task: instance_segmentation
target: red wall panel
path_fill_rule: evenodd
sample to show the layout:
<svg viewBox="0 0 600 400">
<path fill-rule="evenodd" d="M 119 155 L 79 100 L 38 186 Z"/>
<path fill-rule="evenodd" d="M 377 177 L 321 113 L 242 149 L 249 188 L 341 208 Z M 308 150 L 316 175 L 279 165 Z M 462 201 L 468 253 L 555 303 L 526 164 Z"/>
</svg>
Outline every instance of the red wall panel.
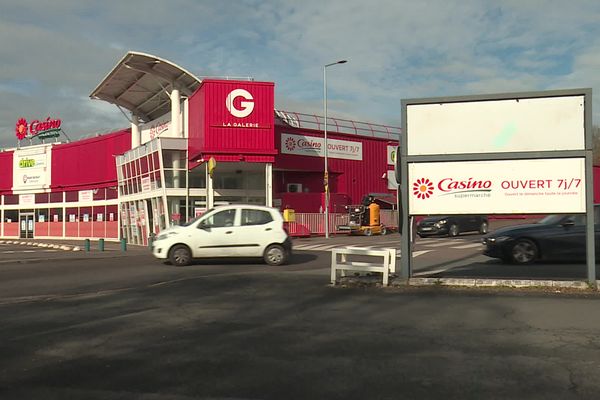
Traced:
<svg viewBox="0 0 600 400">
<path fill-rule="evenodd" d="M 110 186 L 116 186 L 117 180 L 115 156 L 122 154 L 131 148 L 131 142 L 130 129 L 75 142 L 55 146 L 52 150 L 52 180 L 51 189 L 56 190 L 64 190 L 68 189 L 81 190 Z"/>
<path fill-rule="evenodd" d="M 7 237 L 18 237 L 19 235 L 19 222 L 13 222 L 7 223 L 9 222 L 4 222 L 4 236 Z"/>
<path fill-rule="evenodd" d="M 106 230 L 105 237 L 110 238 L 118 238 L 119 233 L 119 229 L 118 222 L 116 221 L 107 221 L 106 224 Z"/>
<path fill-rule="evenodd" d="M 328 157 L 328 169 L 330 177 L 330 190 L 332 199 L 335 194 L 348 196 L 347 200 L 339 201 L 354 204 L 359 204 L 366 193 L 386 193 L 395 194 L 397 191 L 387 189 L 387 170 L 394 167 L 387 165 L 387 145 L 397 145 L 397 142 L 371 137 L 333 133 L 329 133 L 328 138 L 362 143 L 362 161 L 333 158 Z M 284 192 L 287 190 L 286 183 L 300 183 L 311 192 L 323 192 L 324 158 L 280 153 L 277 157 L 274 167 L 274 193 Z M 288 127 L 277 126 L 275 136 L 276 146 L 279 150 L 281 143 L 281 133 L 285 133 L 319 137 L 323 137 L 322 132 Z M 313 212 L 318 212 L 316 208 Z"/>
<path fill-rule="evenodd" d="M 225 80 L 205 80 L 199 88 L 191 97 L 189 101 L 189 139 L 188 146 L 190 157 L 190 167 L 197 165 L 196 159 L 214 157 L 219 161 L 243 160 L 251 162 L 272 162 L 276 153 L 274 141 L 274 84 L 269 82 L 232 81 Z"/>
<path fill-rule="evenodd" d="M 56 236 L 60 237 L 63 236 L 63 223 L 61 222 L 49 222 L 49 236 Z"/>
<path fill-rule="evenodd" d="M 34 236 L 48 236 L 49 234 L 49 222 L 35 222 L 34 225 Z"/>
<path fill-rule="evenodd" d="M 12 193 L 11 191 L 13 180 L 13 151 L 8 151 L 6 152 L 0 152 L 0 194 L 8 194 Z"/>
</svg>

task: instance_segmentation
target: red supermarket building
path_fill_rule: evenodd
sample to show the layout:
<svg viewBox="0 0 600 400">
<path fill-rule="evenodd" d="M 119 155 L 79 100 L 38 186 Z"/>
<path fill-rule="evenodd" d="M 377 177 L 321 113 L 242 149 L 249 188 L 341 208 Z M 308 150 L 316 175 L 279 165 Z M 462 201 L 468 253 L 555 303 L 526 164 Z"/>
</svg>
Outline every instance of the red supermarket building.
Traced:
<svg viewBox="0 0 600 400">
<path fill-rule="evenodd" d="M 119 107 L 129 119 L 130 128 L 73 142 L 62 143 L 55 137 L 60 130 L 61 120 L 28 121 L 21 119 L 16 123 L 17 148 L 0 150 L 0 238 L 101 238 L 117 240 L 124 236 L 130 243 L 146 244 L 150 234 L 193 217 L 216 205 L 234 203 L 262 204 L 319 216 L 325 206 L 324 186 L 325 120 L 319 116 L 276 110 L 274 104 L 274 83 L 248 80 L 199 79 L 184 69 L 168 61 L 148 54 L 128 52 L 89 96 L 94 99 L 104 100 Z M 332 118 L 327 119 L 327 132 L 330 209 L 333 216 L 344 213 L 343 205 L 360 203 L 366 193 L 388 194 L 393 199 L 396 193 L 393 160 L 400 133 L 400 128 Z"/>
</svg>

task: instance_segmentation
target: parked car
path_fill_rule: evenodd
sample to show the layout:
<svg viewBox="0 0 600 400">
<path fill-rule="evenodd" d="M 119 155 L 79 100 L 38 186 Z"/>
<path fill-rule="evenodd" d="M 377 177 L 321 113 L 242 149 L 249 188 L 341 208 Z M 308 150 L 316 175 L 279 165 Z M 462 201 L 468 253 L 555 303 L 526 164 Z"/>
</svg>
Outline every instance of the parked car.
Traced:
<svg viewBox="0 0 600 400">
<path fill-rule="evenodd" d="M 249 205 L 227 205 L 211 209 L 198 218 L 182 226 L 175 226 L 159 233 L 152 245 L 152 252 L 155 258 L 169 260 L 173 265 L 180 266 L 188 265 L 196 258 L 245 257 L 262 257 L 268 265 L 282 265 L 288 261 L 292 253 L 292 246 L 291 241 L 283 225 L 283 219 L 279 210 L 263 206 Z"/>
<path fill-rule="evenodd" d="M 483 254 L 493 258 L 498 258 L 506 262 L 521 264 L 528 264 L 540 260 L 564 260 L 575 261 L 586 260 L 586 233 L 585 214 L 556 214 L 547 216 L 536 223 L 513 226 L 501 228 L 484 236 L 482 240 L 485 246 Z M 595 231 L 595 250 L 597 255 L 600 248 L 600 227 L 598 223 L 598 209 L 595 213 L 596 220 Z"/>
<path fill-rule="evenodd" d="M 480 215 L 455 215 L 453 216 L 433 216 L 425 217 L 417 223 L 417 234 L 421 237 L 440 235 L 457 236 L 461 233 L 468 232 L 478 232 L 484 234 L 488 233 L 488 228 L 489 226 L 487 217 Z"/>
</svg>

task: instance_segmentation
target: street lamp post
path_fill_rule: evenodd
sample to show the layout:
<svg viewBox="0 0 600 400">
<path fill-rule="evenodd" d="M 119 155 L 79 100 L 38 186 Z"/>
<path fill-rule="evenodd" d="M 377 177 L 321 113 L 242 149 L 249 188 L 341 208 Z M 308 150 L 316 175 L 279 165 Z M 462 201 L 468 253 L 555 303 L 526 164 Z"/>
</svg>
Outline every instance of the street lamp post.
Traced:
<svg viewBox="0 0 600 400">
<path fill-rule="evenodd" d="M 325 211 L 324 215 L 325 221 L 324 227 L 325 231 L 325 238 L 329 238 L 329 187 L 328 164 L 328 149 L 327 126 L 327 76 L 326 71 L 327 67 L 334 66 L 332 65 L 342 64 L 347 62 L 347 60 L 340 60 L 335 62 L 324 65 L 323 70 L 323 81 L 324 103 L 324 174 L 325 203 Z"/>
</svg>

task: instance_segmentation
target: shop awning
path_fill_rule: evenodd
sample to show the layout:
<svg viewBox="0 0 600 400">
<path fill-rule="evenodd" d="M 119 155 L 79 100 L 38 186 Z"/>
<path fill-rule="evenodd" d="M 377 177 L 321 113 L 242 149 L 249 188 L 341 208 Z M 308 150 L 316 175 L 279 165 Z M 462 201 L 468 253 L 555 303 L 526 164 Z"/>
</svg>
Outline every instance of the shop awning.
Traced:
<svg viewBox="0 0 600 400">
<path fill-rule="evenodd" d="M 131 51 L 126 54 L 90 95 L 90 98 L 102 100 L 126 109 L 132 112 L 144 122 L 149 122 L 169 112 L 171 108 L 170 101 L 170 93 L 173 88 L 179 89 L 182 96 L 190 96 L 199 86 L 201 81 L 191 73 L 171 62 L 152 55 Z"/>
</svg>

